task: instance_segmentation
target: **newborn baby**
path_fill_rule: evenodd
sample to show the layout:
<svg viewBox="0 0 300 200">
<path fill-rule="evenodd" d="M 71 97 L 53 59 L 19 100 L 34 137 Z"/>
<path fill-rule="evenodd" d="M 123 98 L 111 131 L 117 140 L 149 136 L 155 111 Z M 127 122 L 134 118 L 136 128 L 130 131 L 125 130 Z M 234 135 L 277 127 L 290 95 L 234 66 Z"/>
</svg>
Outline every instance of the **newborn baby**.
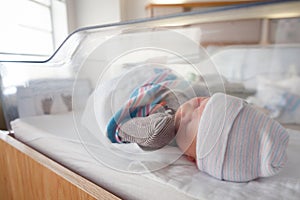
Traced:
<svg viewBox="0 0 300 200">
<path fill-rule="evenodd" d="M 124 143 L 133 142 L 145 149 L 155 150 L 169 144 L 175 138 L 178 146 L 187 157 L 196 162 L 198 169 L 218 179 L 223 180 L 239 182 L 243 182 L 255 179 L 259 177 L 267 177 L 275 174 L 283 167 L 287 160 L 286 151 L 289 136 L 286 130 L 277 122 L 273 120 L 246 103 L 244 100 L 218 92 L 210 97 L 205 97 L 189 98 L 181 91 L 187 91 L 186 86 L 183 81 L 167 70 L 165 70 L 148 80 L 142 85 L 136 88 L 126 103 L 112 116 L 107 127 L 107 136 L 112 143 Z"/>
<path fill-rule="evenodd" d="M 286 150 L 288 142 L 289 136 L 286 130 L 277 122 L 258 111 L 241 99 L 221 93 L 217 93 L 210 97 L 204 97 L 194 98 L 181 105 L 175 115 L 175 120 L 176 140 L 179 147 L 190 159 L 196 162 L 198 169 L 211 175 L 221 180 L 240 182 L 250 181 L 259 177 L 267 177 L 276 174 L 283 167 L 287 160 Z"/>
</svg>

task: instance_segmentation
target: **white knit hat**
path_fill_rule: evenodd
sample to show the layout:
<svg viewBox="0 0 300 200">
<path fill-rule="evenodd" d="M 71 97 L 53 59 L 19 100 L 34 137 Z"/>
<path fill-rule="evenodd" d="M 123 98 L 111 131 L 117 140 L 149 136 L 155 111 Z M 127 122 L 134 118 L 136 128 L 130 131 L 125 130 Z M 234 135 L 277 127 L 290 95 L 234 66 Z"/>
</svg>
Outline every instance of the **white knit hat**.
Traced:
<svg viewBox="0 0 300 200">
<path fill-rule="evenodd" d="M 286 150 L 289 136 L 286 130 L 278 123 L 255 109 L 249 105 L 242 99 L 221 93 L 217 93 L 212 96 L 207 103 L 200 120 L 197 138 L 196 151 L 196 159 L 198 168 L 203 171 L 221 180 L 241 182 L 252 180 L 259 177 L 264 177 L 273 175 L 279 171 L 287 161 Z"/>
</svg>

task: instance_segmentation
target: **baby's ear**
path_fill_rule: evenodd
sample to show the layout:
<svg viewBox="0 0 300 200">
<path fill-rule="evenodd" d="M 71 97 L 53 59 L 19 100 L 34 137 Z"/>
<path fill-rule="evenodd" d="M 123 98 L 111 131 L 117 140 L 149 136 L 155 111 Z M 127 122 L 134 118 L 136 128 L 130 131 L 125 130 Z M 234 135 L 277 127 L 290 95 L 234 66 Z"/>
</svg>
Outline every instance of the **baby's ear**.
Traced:
<svg viewBox="0 0 300 200">
<path fill-rule="evenodd" d="M 191 156 L 186 155 L 188 156 L 186 156 L 189 161 L 194 162 L 195 162 L 195 158 Z"/>
</svg>

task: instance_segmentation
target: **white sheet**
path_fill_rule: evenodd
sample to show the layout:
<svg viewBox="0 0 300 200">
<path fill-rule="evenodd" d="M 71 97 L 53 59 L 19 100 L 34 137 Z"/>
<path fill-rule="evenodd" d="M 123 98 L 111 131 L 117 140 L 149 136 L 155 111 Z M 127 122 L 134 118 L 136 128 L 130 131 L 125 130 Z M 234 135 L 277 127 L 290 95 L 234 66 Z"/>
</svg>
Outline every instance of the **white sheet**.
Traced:
<svg viewBox="0 0 300 200">
<path fill-rule="evenodd" d="M 266 178 L 262 178 L 246 183 L 237 183 L 220 181 L 198 171 L 195 165 L 182 165 L 175 163 L 171 166 L 147 175 L 147 176 L 163 183 L 171 186 L 187 194 L 196 198 L 213 199 L 262 199 L 266 200 L 281 199 L 299 199 L 300 195 L 300 169 L 299 171 L 300 161 L 299 153 L 300 151 L 300 132 L 289 130 L 290 136 L 290 143 L 287 152 L 289 159 L 287 164 L 280 173 L 274 176 Z"/>
<path fill-rule="evenodd" d="M 76 132 L 74 125 L 74 119 L 72 113 L 67 114 L 49 115 L 19 119 L 12 122 L 12 127 L 15 133 L 16 138 L 41 152 L 79 174 L 120 197 L 124 199 L 139 199 L 143 200 L 164 199 L 170 199 L 179 200 L 186 199 L 188 200 L 193 198 L 173 188 L 161 183 L 142 176 L 139 174 L 133 174 L 125 173 L 115 170 L 100 163 L 89 153 L 83 145 Z M 108 156 L 104 148 L 99 147 L 98 140 L 91 134 L 81 135 L 84 139 L 85 144 L 95 148 L 95 151 L 99 152 L 100 156 Z M 119 164 L 125 164 L 119 160 L 115 160 Z M 134 144 L 130 149 L 137 148 Z"/>
<path fill-rule="evenodd" d="M 101 186 L 126 199 L 233 199 L 299 199 L 300 193 L 300 159 L 299 155 L 300 149 L 300 132 L 290 131 L 290 141 L 287 153 L 288 153 L 289 160 L 286 166 L 278 175 L 267 178 L 263 178 L 247 183 L 235 183 L 219 181 L 197 170 L 194 164 L 182 158 L 172 164 L 172 165 L 152 173 L 142 173 L 143 176 L 119 172 L 105 166 L 98 162 L 88 153 L 79 140 L 74 127 L 72 115 L 70 113 L 67 115 L 59 115 L 34 117 L 13 121 L 12 126 L 17 138 L 34 147 L 75 171 L 93 181 Z M 161 164 L 157 160 L 154 162 L 148 161 L 142 163 L 131 163 L 130 167 L 133 169 L 146 168 Z M 86 133 L 85 142 L 98 148 L 94 136 Z M 136 145 L 130 145 L 126 147 L 132 150 L 141 151 Z M 104 148 L 98 152 L 103 157 L 108 156 Z M 112 159 L 112 162 L 116 162 L 120 164 L 129 164 L 121 161 Z"/>
</svg>

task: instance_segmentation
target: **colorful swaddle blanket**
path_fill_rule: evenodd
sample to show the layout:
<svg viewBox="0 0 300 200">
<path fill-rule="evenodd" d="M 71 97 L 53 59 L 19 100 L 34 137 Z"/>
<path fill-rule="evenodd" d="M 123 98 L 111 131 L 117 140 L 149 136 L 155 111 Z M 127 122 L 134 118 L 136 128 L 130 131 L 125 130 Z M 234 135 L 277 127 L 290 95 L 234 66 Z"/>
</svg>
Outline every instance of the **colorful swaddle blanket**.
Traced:
<svg viewBox="0 0 300 200">
<path fill-rule="evenodd" d="M 116 112 L 110 120 L 107 127 L 107 137 L 114 143 L 122 143 L 119 134 L 119 130 L 121 126 L 129 120 L 133 118 L 140 117 L 144 117 L 148 116 L 155 111 L 159 105 L 163 105 L 163 97 L 159 95 L 162 91 L 167 89 L 170 90 L 183 90 L 188 87 L 188 82 L 180 78 L 176 75 L 170 70 L 166 69 L 155 68 L 155 75 L 147 80 L 140 86 L 135 89 L 130 96 L 130 97 L 121 109 Z"/>
</svg>

